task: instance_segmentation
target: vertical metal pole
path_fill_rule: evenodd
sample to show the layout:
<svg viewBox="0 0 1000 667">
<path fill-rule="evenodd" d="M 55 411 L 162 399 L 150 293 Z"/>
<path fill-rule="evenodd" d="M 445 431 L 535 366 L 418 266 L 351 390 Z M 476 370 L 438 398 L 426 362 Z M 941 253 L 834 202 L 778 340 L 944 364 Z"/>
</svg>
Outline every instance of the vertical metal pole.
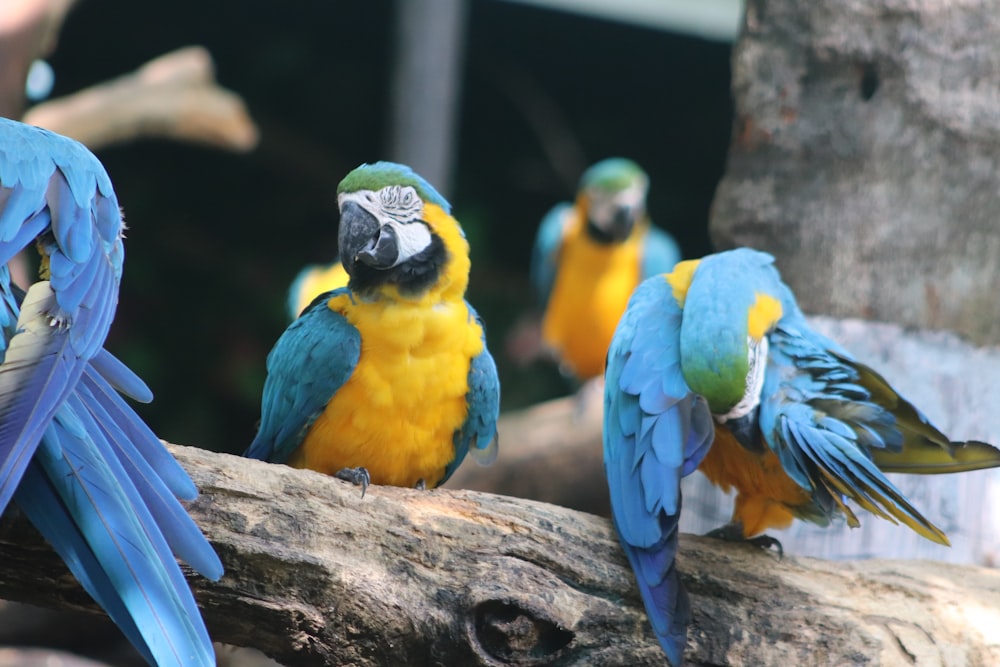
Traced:
<svg viewBox="0 0 1000 667">
<path fill-rule="evenodd" d="M 445 196 L 449 197 L 455 150 L 462 70 L 466 9 L 465 0 L 397 0 L 397 39 L 392 94 L 392 123 L 390 153 L 393 160 L 410 165 Z"/>
</svg>

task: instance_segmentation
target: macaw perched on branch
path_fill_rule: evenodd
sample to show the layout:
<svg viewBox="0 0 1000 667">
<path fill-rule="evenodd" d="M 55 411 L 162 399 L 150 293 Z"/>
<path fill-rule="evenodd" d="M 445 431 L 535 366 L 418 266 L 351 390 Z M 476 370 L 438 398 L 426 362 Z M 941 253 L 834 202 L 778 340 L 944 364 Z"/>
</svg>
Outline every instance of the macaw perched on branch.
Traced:
<svg viewBox="0 0 1000 667">
<path fill-rule="evenodd" d="M 470 269 L 469 246 L 458 222 L 450 214 L 450 205 L 431 185 L 404 165 L 382 162 L 361 166 L 349 173 L 337 187 L 340 212 L 339 248 L 349 285 L 320 295 L 285 331 L 268 356 L 260 429 L 244 456 L 316 470 L 366 486 L 370 483 L 433 488 L 446 480 L 469 452 L 483 464 L 496 457 L 496 424 L 499 408 L 499 384 L 494 362 L 487 349 L 482 321 L 464 298 Z"/>
<path fill-rule="evenodd" d="M 559 361 L 563 371 L 581 381 L 602 375 L 607 351 L 615 328 L 633 290 L 644 278 L 669 271 L 680 259 L 680 249 L 669 234 L 652 225 L 645 210 L 649 178 L 635 162 L 623 158 L 610 158 L 592 165 L 582 176 L 576 202 L 558 204 L 544 217 L 537 234 L 531 259 L 531 279 L 544 313 L 542 324 L 542 340 Z"/>
<path fill-rule="evenodd" d="M 762 531 L 787 527 L 795 517 L 826 526 L 835 515 L 843 514 L 851 527 L 859 524 L 850 502 L 892 522 L 901 522 L 929 540 L 948 545 L 946 536 L 916 510 L 882 472 L 929 474 L 965 471 L 1000 466 L 1000 451 L 984 442 L 952 442 L 872 369 L 856 361 L 839 345 L 812 330 L 767 254 L 744 248 L 679 263 L 670 274 L 652 277 L 637 287 L 610 346 L 605 388 L 604 455 L 615 525 L 636 577 L 650 619 L 671 664 L 680 665 L 691 610 L 674 565 L 678 541 L 677 525 L 681 506 L 680 479 L 699 468 L 714 485 L 737 492 L 731 523 L 709 534 L 734 541 L 758 537 L 759 545 L 776 543 Z"/>
<path fill-rule="evenodd" d="M 223 574 L 220 560 L 177 499 L 193 500 L 198 492 L 192 481 L 118 391 L 142 402 L 153 397 L 143 382 L 102 347 L 114 316 L 123 261 L 123 220 L 112 185 L 101 163 L 79 143 L 44 130 L 0 118 L 0 355 L 0 512 L 13 500 L 62 558 L 84 588 L 102 606 L 151 665 L 214 665 L 214 651 L 191 593 L 174 557 L 175 553 L 208 578 L 217 579 Z M 30 244 L 41 254 L 40 278 L 26 293 L 11 283 L 7 262 Z"/>
</svg>

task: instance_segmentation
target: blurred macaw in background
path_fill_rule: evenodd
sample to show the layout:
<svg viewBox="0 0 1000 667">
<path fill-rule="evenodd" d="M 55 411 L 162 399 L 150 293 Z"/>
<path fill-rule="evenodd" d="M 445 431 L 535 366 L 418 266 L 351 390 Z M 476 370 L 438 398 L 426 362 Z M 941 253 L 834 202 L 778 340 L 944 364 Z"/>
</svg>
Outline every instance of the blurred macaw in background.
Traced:
<svg viewBox="0 0 1000 667">
<path fill-rule="evenodd" d="M 0 512 L 13 500 L 66 563 L 81 585 L 103 607 L 146 660 L 157 665 L 215 665 L 214 652 L 194 599 L 174 557 L 175 553 L 208 578 L 216 580 L 223 574 L 222 562 L 177 499 L 194 500 L 197 487 L 152 432 L 117 392 L 148 402 L 153 396 L 144 382 L 102 347 L 115 313 L 123 262 L 123 220 L 111 182 L 101 163 L 79 143 L 44 130 L 0 118 L 0 323 L 3 331 L 0 348 Z M 40 278 L 25 292 L 12 284 L 7 262 L 32 243 L 41 254 Z"/>
<path fill-rule="evenodd" d="M 761 536 L 757 543 L 766 546 L 777 542 L 761 533 L 770 528 L 785 528 L 795 517 L 826 526 L 835 515 L 843 514 L 851 527 L 859 522 L 848 501 L 892 522 L 901 522 L 929 540 L 947 545 L 947 537 L 906 500 L 883 472 L 929 474 L 965 471 L 1000 466 L 1000 450 L 981 442 L 951 442 L 872 369 L 856 361 L 840 346 L 811 329 L 768 254 L 744 248 L 679 263 L 670 274 L 652 277 L 637 287 L 610 346 L 605 388 L 604 455 L 614 522 L 638 583 L 650 619 L 671 664 L 680 665 L 691 611 L 674 564 L 678 541 L 681 478 L 697 469 L 722 490 L 737 489 L 731 523 L 709 534 L 734 541 Z"/>
<path fill-rule="evenodd" d="M 429 184 L 405 165 L 379 161 L 350 171 L 337 188 L 340 213 L 339 248 L 349 285 L 321 295 L 287 328 L 268 356 L 260 428 L 244 456 L 325 472 L 367 487 L 368 483 L 431 488 L 447 480 L 468 453 L 484 464 L 497 456 L 496 425 L 499 409 L 499 383 L 494 362 L 486 347 L 483 323 L 464 298 L 470 269 L 469 246 L 458 222 L 450 214 L 450 204 Z"/>
<path fill-rule="evenodd" d="M 290 318 L 295 320 L 318 295 L 347 285 L 349 277 L 338 256 L 331 264 L 323 265 L 316 264 L 307 266 L 301 270 L 292 283 L 289 289 L 287 307 Z"/>
<path fill-rule="evenodd" d="M 536 236 L 531 259 L 531 279 L 538 300 L 544 311 L 541 334 L 543 343 L 556 357 L 565 373 L 581 381 L 603 375 L 607 350 L 615 328 L 633 290 L 645 278 L 671 270 L 681 257 L 677 244 L 668 233 L 652 225 L 645 208 L 650 179 L 634 161 L 622 158 L 609 158 L 593 165 L 582 175 L 575 204 L 559 203 L 543 219 Z"/>
</svg>

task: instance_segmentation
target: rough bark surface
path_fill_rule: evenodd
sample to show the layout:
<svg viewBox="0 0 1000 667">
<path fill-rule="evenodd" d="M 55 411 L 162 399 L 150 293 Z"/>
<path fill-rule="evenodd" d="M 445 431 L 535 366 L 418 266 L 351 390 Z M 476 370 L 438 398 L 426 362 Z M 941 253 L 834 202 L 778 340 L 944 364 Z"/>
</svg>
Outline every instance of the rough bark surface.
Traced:
<svg viewBox="0 0 1000 667">
<path fill-rule="evenodd" d="M 832 0 L 824 3 L 793 0 L 748 0 L 744 33 L 734 48 L 733 79 L 736 119 L 726 173 L 718 188 L 710 221 L 713 241 L 721 249 L 743 244 L 772 252 L 806 312 L 861 317 L 926 328 L 955 330 L 978 342 L 1000 342 L 1000 319 L 995 289 L 1000 277 L 1000 134 L 1000 14 L 995 3 L 978 0 Z"/>
<path fill-rule="evenodd" d="M 219 584 L 191 578 L 214 640 L 262 649 L 286 665 L 663 665 L 663 657 L 646 621 L 628 569 L 607 520 L 551 505 L 467 491 L 424 491 L 372 486 L 363 499 L 357 488 L 320 474 L 177 446 L 173 450 L 203 491 L 190 510 L 217 548 L 227 568 Z M 679 559 L 695 610 L 687 656 L 690 664 L 817 665 L 984 665 L 1000 663 L 1000 571 L 933 563 L 877 561 L 842 563 L 778 557 L 751 547 L 685 536 Z M 16 512 L 0 522 L 0 596 L 70 608 L 91 606 L 64 568 Z"/>
</svg>

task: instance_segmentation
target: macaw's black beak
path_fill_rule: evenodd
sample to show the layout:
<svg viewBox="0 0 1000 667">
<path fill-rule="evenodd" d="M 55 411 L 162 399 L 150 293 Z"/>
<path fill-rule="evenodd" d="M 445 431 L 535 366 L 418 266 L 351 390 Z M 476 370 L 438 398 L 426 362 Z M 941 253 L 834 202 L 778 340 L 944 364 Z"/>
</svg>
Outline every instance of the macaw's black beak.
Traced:
<svg viewBox="0 0 1000 667">
<path fill-rule="evenodd" d="M 764 453 L 764 442 L 762 438 L 758 422 L 758 408 L 755 408 L 741 418 L 726 420 L 725 425 L 740 444 L 746 449 L 752 452 L 760 453 Z"/>
<path fill-rule="evenodd" d="M 626 239 L 630 234 L 635 224 L 637 217 L 637 212 L 635 208 L 631 206 L 622 206 L 615 209 L 611 222 L 610 231 L 611 235 L 617 239 L 622 240 Z"/>
<path fill-rule="evenodd" d="M 374 269 L 383 270 L 393 267 L 398 260 L 399 244 L 395 231 L 390 227 L 380 225 L 376 218 L 363 208 L 354 202 L 346 202 L 342 205 L 339 235 L 339 246 L 342 260 L 348 273 L 352 275 L 358 262 Z"/>
</svg>

